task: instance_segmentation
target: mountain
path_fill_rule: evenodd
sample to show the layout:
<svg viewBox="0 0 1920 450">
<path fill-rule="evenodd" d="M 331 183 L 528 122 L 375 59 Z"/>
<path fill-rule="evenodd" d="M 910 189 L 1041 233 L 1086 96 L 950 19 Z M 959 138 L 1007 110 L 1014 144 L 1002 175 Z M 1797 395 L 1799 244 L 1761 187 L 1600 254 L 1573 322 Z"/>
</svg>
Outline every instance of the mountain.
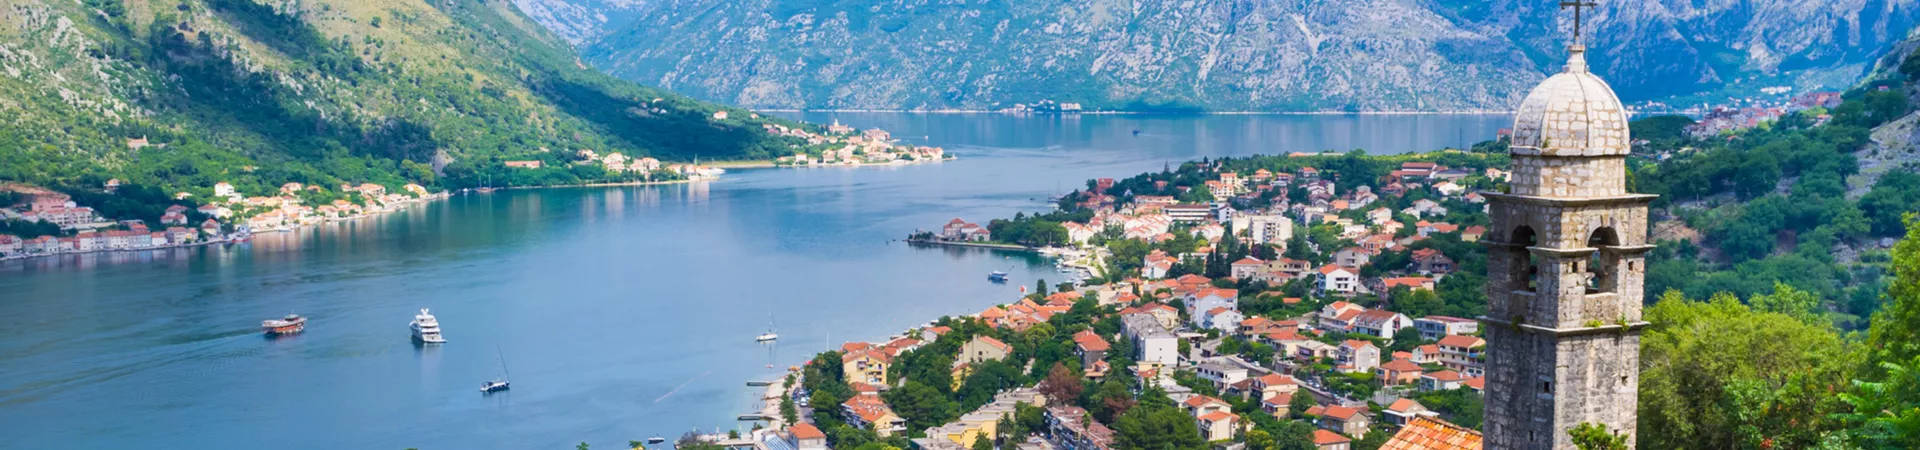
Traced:
<svg viewBox="0 0 1920 450">
<path fill-rule="evenodd" d="M 94 0 L 74 1 L 0 0 L 0 147 L 0 180 L 57 186 L 95 183 L 110 178 L 172 189 L 205 189 L 220 181 L 231 181 L 245 192 L 267 190 L 287 181 L 331 187 L 340 182 L 461 186 L 482 182 L 547 184 L 601 180 L 614 174 L 565 165 L 576 148 L 672 160 L 768 158 L 796 143 L 761 129 L 769 120 L 735 108 L 727 121 L 713 118 L 723 107 L 606 76 L 580 62 L 564 41 L 501 0 Z M 502 159 L 545 159 L 550 169 L 513 171 L 509 180 Z"/>
<path fill-rule="evenodd" d="M 514 0 L 514 4 L 527 15 L 569 42 L 576 44 L 599 34 L 610 28 L 617 28 L 633 17 L 634 12 L 642 5 L 641 0 Z"/>
<path fill-rule="evenodd" d="M 606 0 L 522 0 L 522 6 L 564 2 L 589 12 L 537 15 L 547 27 L 588 34 L 581 53 L 615 75 L 708 99 L 755 107 L 878 109 L 994 109 L 1046 99 L 1082 103 L 1091 108 L 1301 111 L 1386 111 L 1507 110 L 1536 82 L 1562 65 L 1572 17 L 1547 0 L 1198 0 L 1179 2 L 1104 0 L 660 0 L 605 7 Z M 1660 100 L 1687 103 L 1706 98 L 1753 94 L 1767 86 L 1843 87 L 1862 75 L 1877 56 L 1916 22 L 1916 0 L 1614 0 L 1585 13 L 1593 63 L 1628 101 Z"/>
</svg>

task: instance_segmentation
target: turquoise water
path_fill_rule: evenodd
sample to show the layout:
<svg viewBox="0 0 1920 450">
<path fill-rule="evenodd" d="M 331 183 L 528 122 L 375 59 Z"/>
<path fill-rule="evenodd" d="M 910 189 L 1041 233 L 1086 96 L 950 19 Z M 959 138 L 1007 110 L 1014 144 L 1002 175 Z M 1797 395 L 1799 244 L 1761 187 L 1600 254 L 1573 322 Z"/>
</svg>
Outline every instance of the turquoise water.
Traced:
<svg viewBox="0 0 1920 450">
<path fill-rule="evenodd" d="M 244 245 L 0 262 L 0 448 L 448 448 L 569 448 L 581 440 L 603 448 L 653 436 L 736 426 L 732 416 L 750 411 L 758 391 L 743 385 L 841 341 L 878 339 L 945 314 L 967 314 L 1017 296 L 1016 285 L 1063 278 L 1048 263 L 1027 255 L 977 250 L 912 248 L 894 240 L 958 217 L 976 221 L 1043 209 L 1044 197 L 1096 176 L 1124 176 L 1199 157 L 1359 148 L 1384 154 L 1462 145 L 1490 137 L 1510 119 L 1493 116 L 1042 116 L 795 113 L 793 117 L 888 129 L 903 140 L 943 146 L 961 158 L 948 163 L 892 167 L 739 170 L 712 184 L 525 190 L 461 196 L 386 217 L 258 237 Z M 450 343 L 420 349 L 409 342 L 406 323 L 420 307 L 434 309 Z M 258 335 L 258 322 L 291 311 L 312 317 L 306 333 L 273 341 Z M 477 385 L 500 375 L 496 347 L 512 371 L 513 391 L 482 397 Z M 751 342 L 772 320 L 782 337 L 774 346 Z M 988 284 L 986 272 L 1012 267 L 1013 284 Z"/>
</svg>

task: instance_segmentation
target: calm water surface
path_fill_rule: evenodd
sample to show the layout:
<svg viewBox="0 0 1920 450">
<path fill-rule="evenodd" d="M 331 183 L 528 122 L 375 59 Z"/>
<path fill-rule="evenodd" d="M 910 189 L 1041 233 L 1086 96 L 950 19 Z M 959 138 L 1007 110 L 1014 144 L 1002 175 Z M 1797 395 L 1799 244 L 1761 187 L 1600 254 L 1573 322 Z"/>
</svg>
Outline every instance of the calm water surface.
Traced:
<svg viewBox="0 0 1920 450">
<path fill-rule="evenodd" d="M 1096 176 L 1123 176 L 1198 157 L 1359 148 L 1386 154 L 1463 145 L 1490 137 L 1510 119 L 1494 116 L 1086 116 L 1077 118 L 956 115 L 793 113 L 790 117 L 885 128 L 904 140 L 944 146 L 962 159 L 951 163 L 881 168 L 735 171 L 719 182 L 678 186 L 526 190 L 462 196 L 382 218 L 262 236 L 242 246 L 76 256 L 0 263 L 0 430 L 0 448 L 163 448 L 230 449 L 568 448 L 583 440 L 601 448 L 699 428 L 734 427 L 733 415 L 750 411 L 758 392 L 743 385 L 841 341 L 878 339 L 941 315 L 969 313 L 1010 299 L 1037 278 L 1063 279 L 1046 261 L 1012 253 L 908 247 L 892 239 L 960 217 L 978 221 L 1044 208 L 1042 198 Z M 421 349 L 408 342 L 406 324 L 419 307 L 434 308 L 450 343 Z M 258 322 L 291 311 L 312 317 L 306 334 L 275 340 L 260 337 Z M 514 390 L 491 397 L 477 393 L 478 384 L 500 375 L 496 347 L 511 371 Z M 783 338 L 774 346 L 751 342 L 771 321 Z M 989 284 L 985 272 L 1012 267 L 1014 285 Z"/>
</svg>

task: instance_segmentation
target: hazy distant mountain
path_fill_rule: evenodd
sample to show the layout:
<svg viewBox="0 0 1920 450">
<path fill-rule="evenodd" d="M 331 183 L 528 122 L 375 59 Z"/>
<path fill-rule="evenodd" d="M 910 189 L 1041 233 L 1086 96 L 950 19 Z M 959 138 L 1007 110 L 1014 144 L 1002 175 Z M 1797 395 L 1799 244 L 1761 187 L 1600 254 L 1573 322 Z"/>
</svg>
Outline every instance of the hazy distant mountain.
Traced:
<svg viewBox="0 0 1920 450">
<path fill-rule="evenodd" d="M 523 9 L 558 12 L 529 14 L 561 34 L 578 38 L 589 60 L 617 75 L 703 98 L 759 107 L 912 109 L 995 108 L 1044 99 L 1079 102 L 1102 108 L 1196 107 L 1219 110 L 1444 110 L 1509 108 L 1532 84 L 1561 65 L 1570 17 L 1548 0 L 1199 0 L 1185 1 L 1091 0 L 666 0 L 627 2 L 602 0 L 519 0 Z M 1773 85 L 1844 86 L 1863 74 L 1871 60 L 1915 24 L 1915 0 L 1612 0 L 1587 15 L 1594 64 L 1629 101 L 1708 93 L 1742 93 Z"/>
</svg>

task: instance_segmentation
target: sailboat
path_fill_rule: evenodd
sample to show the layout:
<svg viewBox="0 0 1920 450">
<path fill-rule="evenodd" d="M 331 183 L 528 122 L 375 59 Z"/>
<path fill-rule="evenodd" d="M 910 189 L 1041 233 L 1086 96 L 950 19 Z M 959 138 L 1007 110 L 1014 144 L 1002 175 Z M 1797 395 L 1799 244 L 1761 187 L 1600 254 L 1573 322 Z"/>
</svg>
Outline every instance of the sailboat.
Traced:
<svg viewBox="0 0 1920 450">
<path fill-rule="evenodd" d="M 496 345 L 496 353 L 502 368 L 502 377 L 489 382 L 485 382 L 480 390 L 482 393 L 491 393 L 508 390 L 509 386 L 508 378 L 510 378 L 503 356 Z"/>
<path fill-rule="evenodd" d="M 767 332 L 755 337 L 755 342 L 766 342 L 776 340 L 778 339 L 778 335 L 774 330 L 774 326 L 772 318 L 770 316 L 769 325 L 769 329 Z"/>
</svg>

